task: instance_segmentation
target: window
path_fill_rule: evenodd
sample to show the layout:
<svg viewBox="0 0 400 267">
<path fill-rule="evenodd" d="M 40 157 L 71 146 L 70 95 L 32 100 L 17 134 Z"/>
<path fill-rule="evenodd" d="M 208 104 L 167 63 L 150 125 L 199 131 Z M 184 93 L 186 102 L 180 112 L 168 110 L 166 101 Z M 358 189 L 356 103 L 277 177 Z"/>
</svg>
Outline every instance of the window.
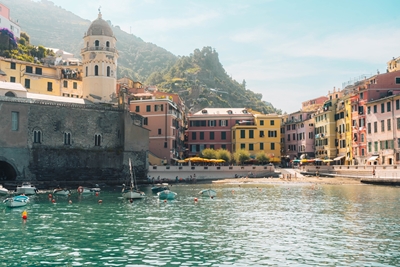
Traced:
<svg viewBox="0 0 400 267">
<path fill-rule="evenodd" d="M 274 120 L 271 120 L 270 123 L 271 126 L 275 125 L 274 124 Z"/>
<path fill-rule="evenodd" d="M 259 137 L 264 137 L 264 131 L 262 130 L 260 130 Z"/>
<path fill-rule="evenodd" d="M 106 47 L 109 48 L 110 46 L 110 42 L 108 40 L 106 43 Z"/>
<path fill-rule="evenodd" d="M 140 112 L 140 106 L 135 106 L 135 112 Z"/>
<path fill-rule="evenodd" d="M 396 84 L 400 84 L 400 77 L 397 77 L 395 78 Z"/>
<path fill-rule="evenodd" d="M 226 140 L 226 132 L 221 132 L 221 140 Z"/>
<path fill-rule="evenodd" d="M 384 103 L 381 103 L 381 113 L 384 113 L 385 112 L 385 108 Z"/>
<path fill-rule="evenodd" d="M 370 134 L 371 134 L 371 123 L 368 123 L 367 126 L 367 133 Z"/>
<path fill-rule="evenodd" d="M 264 150 L 264 143 L 260 143 L 260 150 Z"/>
<path fill-rule="evenodd" d="M 372 151 L 372 142 L 368 142 L 368 152 L 371 153 Z"/>
<path fill-rule="evenodd" d="M 391 102 L 387 102 L 387 112 L 390 112 L 391 110 Z"/>
<path fill-rule="evenodd" d="M 19 129 L 19 112 L 16 112 L 12 111 L 11 114 L 11 123 L 12 121 L 11 130 L 14 131 L 18 131 Z"/>
<path fill-rule="evenodd" d="M 48 82 L 47 85 L 47 91 L 52 91 L 53 90 L 52 86 L 52 82 Z"/>
<path fill-rule="evenodd" d="M 221 147 L 222 149 L 226 149 L 226 145 L 224 144 L 222 144 Z"/>
<path fill-rule="evenodd" d="M 210 132 L 210 140 L 214 140 L 214 132 Z"/>
<path fill-rule="evenodd" d="M 241 138 L 245 138 L 245 130 L 240 130 L 240 136 Z"/>
<path fill-rule="evenodd" d="M 16 78 L 11 76 L 10 78 L 10 82 L 15 83 L 16 82 Z"/>
<path fill-rule="evenodd" d="M 10 92 L 5 93 L 5 96 L 10 97 L 16 97 L 16 96 L 13 92 L 9 91 Z"/>
<path fill-rule="evenodd" d="M 68 81 L 63 81 L 63 86 L 64 88 L 68 88 Z"/>
<path fill-rule="evenodd" d="M 396 110 L 399 110 L 400 108 L 400 101 L 398 98 L 395 103 L 396 103 Z"/>
<path fill-rule="evenodd" d="M 221 120 L 219 121 L 220 125 L 221 126 L 228 126 L 228 120 Z"/>
<path fill-rule="evenodd" d="M 107 66 L 107 77 L 110 77 L 110 68 L 111 67 Z"/>
<path fill-rule="evenodd" d="M 263 126 L 264 124 L 264 120 L 260 120 L 260 125 Z"/>
<path fill-rule="evenodd" d="M 148 105 L 146 107 L 146 112 L 150 112 L 151 111 L 151 107 L 152 106 Z"/>
<path fill-rule="evenodd" d="M 94 139 L 95 137 L 95 146 L 101 146 L 101 135 L 99 134 L 95 134 Z"/>
<path fill-rule="evenodd" d="M 249 149 L 250 151 L 254 150 L 254 144 L 249 144 Z"/>
<path fill-rule="evenodd" d="M 204 140 L 204 132 L 200 132 L 200 138 L 199 136 L 200 140 Z"/>
<path fill-rule="evenodd" d="M 77 82 L 73 82 L 73 89 L 77 89 Z"/>
<path fill-rule="evenodd" d="M 42 75 L 42 68 L 40 68 L 36 67 L 35 72 L 35 74 L 40 75 Z"/>
<path fill-rule="evenodd" d="M 192 132 L 192 140 L 196 140 L 196 132 Z"/>
<path fill-rule="evenodd" d="M 245 149 L 246 148 L 245 144 L 242 143 L 240 146 L 241 149 Z"/>
<path fill-rule="evenodd" d="M 390 131 L 391 131 L 391 119 L 387 119 L 387 130 Z"/>
<path fill-rule="evenodd" d="M 270 149 L 273 150 L 275 150 L 275 143 L 271 143 L 270 145 Z"/>
<path fill-rule="evenodd" d="M 25 88 L 30 89 L 30 79 L 25 79 L 25 85 L 24 83 Z"/>
<path fill-rule="evenodd" d="M 149 118 L 145 117 L 143 123 L 144 125 L 148 125 L 148 119 Z"/>
<path fill-rule="evenodd" d="M 360 99 L 364 99 L 364 93 L 362 91 L 360 94 Z"/>
<path fill-rule="evenodd" d="M 377 123 L 375 120 L 374 125 L 374 133 L 377 133 Z"/>
<path fill-rule="evenodd" d="M 28 73 L 33 73 L 33 69 L 32 66 L 26 66 L 26 68 L 25 72 Z"/>
<path fill-rule="evenodd" d="M 95 40 L 94 45 L 95 43 L 95 47 L 98 47 L 99 45 L 99 40 Z"/>
<path fill-rule="evenodd" d="M 377 105 L 374 105 L 373 108 L 373 113 L 377 113 Z"/>
<path fill-rule="evenodd" d="M 158 135 L 161 135 L 162 134 L 162 130 L 160 129 L 158 129 Z"/>
<path fill-rule="evenodd" d="M 16 63 L 15 62 L 11 62 L 10 67 L 12 69 L 16 69 Z"/>
<path fill-rule="evenodd" d="M 397 120 L 397 128 L 399 131 L 400 127 L 400 118 L 396 118 Z M 399 147 L 400 149 L 400 146 Z"/>
<path fill-rule="evenodd" d="M 381 132 L 384 132 L 385 130 L 385 124 L 384 120 L 381 120 Z"/>
<path fill-rule="evenodd" d="M 164 142 L 164 148 L 167 148 L 167 142 Z"/>
<path fill-rule="evenodd" d="M 86 65 L 85 71 L 85 75 L 87 78 L 88 74 L 88 67 Z"/>
<path fill-rule="evenodd" d="M 33 142 L 39 144 L 37 143 L 42 143 L 42 132 L 39 130 L 34 130 L 33 133 Z"/>
<path fill-rule="evenodd" d="M 249 138 L 254 138 L 254 130 L 249 130 Z"/>
<path fill-rule="evenodd" d="M 99 75 L 98 70 L 99 72 L 99 68 L 98 65 L 95 65 L 94 70 L 94 75 L 97 76 Z"/>
<path fill-rule="evenodd" d="M 208 126 L 211 127 L 217 126 L 216 125 L 216 120 L 209 120 L 208 122 Z"/>
<path fill-rule="evenodd" d="M 361 136 L 361 142 L 365 142 L 365 139 L 364 134 L 359 135 Z"/>
<path fill-rule="evenodd" d="M 290 134 L 288 134 L 287 137 L 287 141 L 290 141 Z"/>
<path fill-rule="evenodd" d="M 64 145 L 71 145 L 71 133 L 67 132 L 65 133 L 64 134 Z"/>
<path fill-rule="evenodd" d="M 371 107 L 369 105 L 367 108 L 367 114 L 371 114 Z"/>
</svg>

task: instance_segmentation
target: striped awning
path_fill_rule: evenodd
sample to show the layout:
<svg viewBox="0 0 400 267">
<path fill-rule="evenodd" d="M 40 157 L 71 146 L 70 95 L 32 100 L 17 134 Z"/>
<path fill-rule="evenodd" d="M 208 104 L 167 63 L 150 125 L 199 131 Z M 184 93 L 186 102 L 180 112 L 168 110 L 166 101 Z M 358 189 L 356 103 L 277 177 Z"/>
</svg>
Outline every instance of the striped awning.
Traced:
<svg viewBox="0 0 400 267">
<path fill-rule="evenodd" d="M 333 159 L 335 161 L 340 160 L 346 156 L 344 154 L 343 156 L 339 156 Z"/>
</svg>

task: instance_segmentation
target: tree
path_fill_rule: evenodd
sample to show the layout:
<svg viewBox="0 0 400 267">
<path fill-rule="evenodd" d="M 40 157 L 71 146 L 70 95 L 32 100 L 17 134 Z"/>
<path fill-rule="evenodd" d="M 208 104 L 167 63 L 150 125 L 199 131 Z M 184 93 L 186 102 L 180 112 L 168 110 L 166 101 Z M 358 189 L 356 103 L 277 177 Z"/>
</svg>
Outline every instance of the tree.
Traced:
<svg viewBox="0 0 400 267">
<path fill-rule="evenodd" d="M 217 153 L 214 149 L 208 148 L 204 149 L 201 153 L 201 155 L 203 158 L 212 159 L 216 159 L 217 157 Z"/>
<path fill-rule="evenodd" d="M 215 152 L 217 152 L 217 157 L 218 159 L 222 159 L 229 163 L 230 162 L 232 157 L 230 152 L 227 150 L 223 149 L 219 149 Z"/>
<path fill-rule="evenodd" d="M 241 149 L 239 150 L 237 150 L 234 154 L 234 158 L 236 162 L 237 163 L 242 165 L 245 161 L 250 159 L 250 154 L 247 150 Z"/>
<path fill-rule="evenodd" d="M 264 164 L 268 162 L 269 160 L 269 159 L 264 152 L 259 152 L 258 154 L 257 152 L 256 158 L 258 161 L 259 162 L 262 164 Z"/>
</svg>

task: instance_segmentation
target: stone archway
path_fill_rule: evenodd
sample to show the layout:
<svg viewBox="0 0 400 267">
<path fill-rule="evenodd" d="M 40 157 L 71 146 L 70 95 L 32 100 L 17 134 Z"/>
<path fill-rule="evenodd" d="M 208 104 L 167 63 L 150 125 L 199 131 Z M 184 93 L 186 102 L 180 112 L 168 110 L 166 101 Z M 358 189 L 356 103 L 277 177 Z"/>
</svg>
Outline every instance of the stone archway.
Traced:
<svg viewBox="0 0 400 267">
<path fill-rule="evenodd" d="M 5 161 L 1 161 L 0 159 L 0 182 L 5 181 L 15 181 L 17 176 L 17 173 L 13 166 Z"/>
</svg>

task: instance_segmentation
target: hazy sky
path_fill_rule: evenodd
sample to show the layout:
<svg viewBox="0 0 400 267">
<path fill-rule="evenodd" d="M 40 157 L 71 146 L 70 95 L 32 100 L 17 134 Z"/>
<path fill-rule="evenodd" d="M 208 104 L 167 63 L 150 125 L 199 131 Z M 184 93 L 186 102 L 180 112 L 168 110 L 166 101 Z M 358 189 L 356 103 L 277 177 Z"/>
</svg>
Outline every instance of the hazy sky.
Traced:
<svg viewBox="0 0 400 267">
<path fill-rule="evenodd" d="M 342 84 L 360 77 L 386 71 L 386 64 L 391 58 L 400 56 L 400 17 L 398 13 L 400 6 L 400 1 L 396 0 L 248 0 L 241 1 L 227 0 L 88 0 L 52 0 L 56 5 L 74 13 L 85 19 L 93 20 L 97 18 L 98 9 L 100 5 L 103 18 L 121 27 L 125 31 L 164 48 L 176 55 L 188 55 L 198 48 L 210 46 L 216 49 L 222 64 L 229 75 L 239 82 L 245 79 L 249 90 L 263 94 L 263 100 L 270 102 L 277 108 L 289 113 L 299 110 L 303 101 L 325 95 L 335 87 L 342 88 Z"/>
</svg>

